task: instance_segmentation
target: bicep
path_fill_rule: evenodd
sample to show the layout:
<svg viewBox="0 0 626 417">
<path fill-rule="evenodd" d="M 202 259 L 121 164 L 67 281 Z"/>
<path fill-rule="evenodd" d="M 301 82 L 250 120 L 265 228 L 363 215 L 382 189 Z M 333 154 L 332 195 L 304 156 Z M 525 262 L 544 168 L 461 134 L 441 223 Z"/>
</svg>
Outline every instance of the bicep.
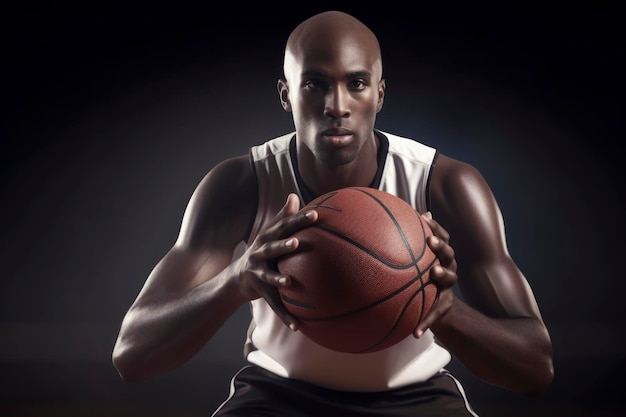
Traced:
<svg viewBox="0 0 626 417">
<path fill-rule="evenodd" d="M 236 248 L 246 238 L 246 234 L 255 212 L 255 195 L 256 189 L 250 167 L 245 156 L 220 163 L 205 176 L 194 191 L 185 210 L 176 242 L 154 268 L 146 282 L 145 291 L 168 292 L 186 291 L 213 277 L 226 267 L 231 261 Z"/>
<path fill-rule="evenodd" d="M 220 163 L 204 177 L 192 195 L 184 214 L 176 246 L 196 250 L 218 250 L 224 247 L 234 248 L 238 243 L 245 239 L 255 213 L 257 189 L 255 179 L 247 157 L 239 157 Z"/>
<path fill-rule="evenodd" d="M 491 190 L 484 178 L 474 167 L 444 157 L 442 170 L 434 172 L 432 190 L 433 216 L 450 233 L 450 243 L 454 250 L 457 262 L 458 283 L 463 297 L 468 304 L 492 317 L 539 317 L 539 311 L 532 291 L 525 277 L 508 252 L 505 229 L 501 211 Z"/>
<path fill-rule="evenodd" d="M 459 286 L 463 296 L 467 303 L 491 317 L 502 318 L 517 318 L 521 317 L 540 318 L 539 310 L 531 288 L 523 274 L 508 254 L 497 257 L 490 257 L 481 262 L 470 259 L 462 259 L 459 263 L 458 273 L 459 277 Z"/>
</svg>

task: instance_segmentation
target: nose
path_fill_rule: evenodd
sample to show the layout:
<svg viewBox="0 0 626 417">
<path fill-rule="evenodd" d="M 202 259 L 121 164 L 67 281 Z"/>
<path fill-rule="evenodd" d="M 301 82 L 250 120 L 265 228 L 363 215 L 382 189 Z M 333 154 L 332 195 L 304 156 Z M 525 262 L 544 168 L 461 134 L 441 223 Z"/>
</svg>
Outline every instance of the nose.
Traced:
<svg viewBox="0 0 626 417">
<path fill-rule="evenodd" d="M 324 116 L 331 118 L 345 118 L 350 116 L 349 103 L 349 92 L 340 86 L 336 86 L 336 87 L 329 89 L 326 95 L 325 99 Z"/>
</svg>

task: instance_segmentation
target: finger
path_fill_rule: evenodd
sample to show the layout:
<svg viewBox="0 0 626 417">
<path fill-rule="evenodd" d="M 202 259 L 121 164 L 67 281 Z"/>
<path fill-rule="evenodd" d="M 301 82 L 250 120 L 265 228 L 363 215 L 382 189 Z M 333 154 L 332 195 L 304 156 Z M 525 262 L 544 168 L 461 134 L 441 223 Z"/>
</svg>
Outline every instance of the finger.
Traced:
<svg viewBox="0 0 626 417">
<path fill-rule="evenodd" d="M 275 216 L 270 225 L 274 225 L 278 223 L 283 219 L 292 216 L 298 212 L 300 208 L 300 201 L 298 196 L 294 193 L 289 193 L 286 199 L 285 203 Z"/>
<path fill-rule="evenodd" d="M 440 314 L 431 313 L 422 321 L 414 331 L 413 333 L 415 338 L 420 338 L 431 326 L 435 321 L 439 318 Z"/>
<path fill-rule="evenodd" d="M 456 274 L 452 269 L 445 268 L 440 265 L 436 265 L 432 267 L 429 273 L 429 277 L 440 290 L 449 288 L 455 285 L 458 279 Z"/>
<path fill-rule="evenodd" d="M 439 260 L 441 265 L 447 268 L 451 268 L 456 271 L 455 251 L 448 243 L 437 236 L 431 236 L 427 238 L 427 243 L 430 248 L 435 254 Z"/>
<path fill-rule="evenodd" d="M 272 261 L 297 249 L 300 243 L 296 237 L 290 237 L 288 238 L 268 241 L 253 249 L 249 256 L 250 260 L 254 263 Z"/>
<path fill-rule="evenodd" d="M 275 224 L 265 231 L 265 240 L 270 240 L 285 239 L 289 237 L 299 230 L 311 225 L 318 219 L 318 213 L 314 210 L 307 210 L 298 212 L 288 217 L 281 219 Z"/>
<path fill-rule="evenodd" d="M 449 241 L 450 236 L 446 229 L 441 226 L 437 221 L 433 219 L 432 215 L 433 214 L 429 211 L 422 214 L 422 217 L 426 222 L 430 228 L 434 235 L 446 242 L 450 242 Z"/>
<path fill-rule="evenodd" d="M 452 303 L 453 297 L 445 297 L 450 292 L 438 292 L 437 297 L 429 314 L 420 322 L 416 328 L 413 333 L 416 338 L 421 337 L 427 329 L 428 329 L 448 311 Z"/>
<path fill-rule="evenodd" d="M 289 313 L 289 312 L 285 307 L 278 291 L 269 291 L 266 295 L 265 299 L 273 310 L 274 310 L 284 324 L 294 331 L 298 330 L 298 321 L 296 317 Z"/>
<path fill-rule="evenodd" d="M 279 213 L 283 217 L 287 217 L 296 214 L 300 207 L 300 201 L 298 195 L 294 193 L 290 193 L 287 197 L 285 204 Z"/>
</svg>

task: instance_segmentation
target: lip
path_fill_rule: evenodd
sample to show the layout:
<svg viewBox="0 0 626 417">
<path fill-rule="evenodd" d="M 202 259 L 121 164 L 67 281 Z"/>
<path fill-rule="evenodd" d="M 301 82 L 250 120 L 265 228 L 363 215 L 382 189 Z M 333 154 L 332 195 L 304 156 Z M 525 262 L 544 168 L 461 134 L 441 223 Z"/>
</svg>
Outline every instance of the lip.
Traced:
<svg viewBox="0 0 626 417">
<path fill-rule="evenodd" d="M 323 136 L 342 136 L 351 135 L 354 133 L 350 130 L 345 128 L 330 128 L 321 132 L 322 137 Z"/>
<path fill-rule="evenodd" d="M 351 130 L 343 128 L 331 128 L 325 130 L 321 132 L 321 136 L 325 139 L 326 142 L 337 146 L 342 146 L 348 144 L 351 140 L 353 136 L 353 132 Z"/>
</svg>

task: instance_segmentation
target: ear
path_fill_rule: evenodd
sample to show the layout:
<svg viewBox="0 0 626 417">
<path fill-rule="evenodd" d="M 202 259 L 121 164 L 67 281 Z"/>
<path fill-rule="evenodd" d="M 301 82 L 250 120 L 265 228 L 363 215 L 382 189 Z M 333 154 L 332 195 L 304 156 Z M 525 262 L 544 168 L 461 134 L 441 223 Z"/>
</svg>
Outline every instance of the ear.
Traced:
<svg viewBox="0 0 626 417">
<path fill-rule="evenodd" d="M 381 111 L 383 106 L 384 98 L 385 94 L 386 84 L 384 79 L 381 79 L 378 84 L 378 92 L 377 113 Z"/>
<path fill-rule="evenodd" d="M 281 104 L 284 110 L 291 113 L 291 105 L 289 99 L 289 90 L 287 82 L 285 79 L 279 79 L 277 83 L 277 87 Z"/>
</svg>

